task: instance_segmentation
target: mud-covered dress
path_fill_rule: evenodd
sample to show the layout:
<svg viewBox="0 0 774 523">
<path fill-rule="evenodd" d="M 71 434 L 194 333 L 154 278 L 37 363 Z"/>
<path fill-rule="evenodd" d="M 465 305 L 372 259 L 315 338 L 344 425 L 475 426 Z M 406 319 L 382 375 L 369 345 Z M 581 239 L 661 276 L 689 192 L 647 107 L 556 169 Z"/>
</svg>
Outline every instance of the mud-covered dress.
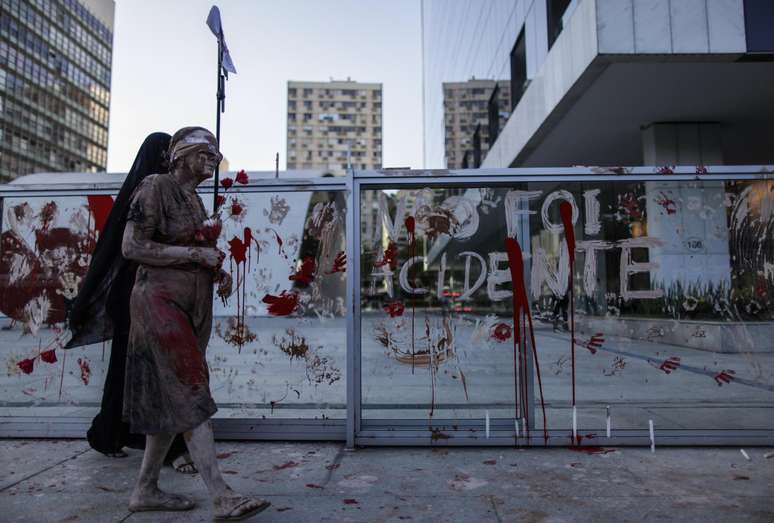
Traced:
<svg viewBox="0 0 774 523">
<path fill-rule="evenodd" d="M 134 433 L 182 433 L 194 428 L 212 416 L 217 410 L 209 389 L 209 376 L 205 352 L 211 332 L 212 318 L 213 271 L 198 264 L 149 259 L 153 255 L 145 254 L 139 266 L 131 297 L 131 326 L 126 367 L 123 416 Z M 136 190 L 127 219 L 142 231 L 142 237 L 156 243 L 178 246 L 204 246 L 195 240 L 196 231 L 208 217 L 199 196 L 195 192 L 182 189 L 170 173 L 148 176 Z"/>
</svg>

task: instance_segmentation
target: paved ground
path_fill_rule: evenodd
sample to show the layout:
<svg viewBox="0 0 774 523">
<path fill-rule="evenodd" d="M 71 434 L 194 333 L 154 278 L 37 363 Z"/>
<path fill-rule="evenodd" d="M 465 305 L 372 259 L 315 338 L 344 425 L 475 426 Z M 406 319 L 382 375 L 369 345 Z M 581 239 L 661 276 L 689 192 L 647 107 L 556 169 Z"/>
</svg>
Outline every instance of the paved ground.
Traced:
<svg viewBox="0 0 774 523">
<path fill-rule="evenodd" d="M 311 522 L 316 521 L 473 521 L 478 522 L 643 521 L 666 520 L 697 521 L 774 521 L 774 460 L 762 456 L 773 449 L 748 448 L 749 461 L 735 448 L 659 448 L 654 455 L 647 449 L 624 449 L 604 454 L 587 454 L 564 449 L 451 449 L 387 448 L 344 451 L 340 444 L 219 442 L 220 464 L 229 482 L 237 489 L 270 499 L 272 507 L 251 521 Z M 162 487 L 193 496 L 201 507 L 187 513 L 130 514 L 125 507 L 142 455 L 134 450 L 127 459 L 108 459 L 93 451 L 81 440 L 4 440 L 0 442 L 0 519 L 4 522 L 144 522 L 211 521 L 212 515 L 199 476 L 183 476 L 165 468 L 162 475 Z"/>
</svg>

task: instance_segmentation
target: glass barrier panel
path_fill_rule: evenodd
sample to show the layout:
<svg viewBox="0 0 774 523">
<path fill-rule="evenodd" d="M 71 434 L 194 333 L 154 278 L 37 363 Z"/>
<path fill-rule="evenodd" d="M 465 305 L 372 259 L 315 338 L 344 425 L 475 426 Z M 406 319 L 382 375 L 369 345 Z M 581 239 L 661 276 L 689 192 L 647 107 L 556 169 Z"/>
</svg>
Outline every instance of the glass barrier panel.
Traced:
<svg viewBox="0 0 774 523">
<path fill-rule="evenodd" d="M 345 201 L 343 191 L 228 192 L 222 213 L 224 224 L 218 247 L 228 254 L 224 267 L 232 273 L 235 291 L 225 304 L 215 300 L 213 331 L 207 351 L 211 390 L 220 410 L 215 417 L 244 418 L 299 418 L 316 419 L 345 417 L 345 269 Z M 6 370 L 0 377 L 0 417 L 92 417 L 98 410 L 110 356 L 110 342 L 64 351 L 61 346 L 70 338 L 64 324 L 67 305 L 73 299 L 88 268 L 93 248 L 113 202 L 110 195 L 3 197 L 0 251 L 0 354 Z M 209 210 L 212 195 L 202 195 Z"/>
<path fill-rule="evenodd" d="M 507 186 L 404 189 L 365 189 L 361 191 L 361 319 L 363 419 L 481 419 L 521 419 L 533 430 L 572 429 L 574 404 L 577 432 L 583 439 L 604 435 L 609 412 L 612 429 L 647 429 L 651 419 L 657 429 L 774 429 L 774 314 L 771 296 L 774 289 L 774 184 L 770 181 L 620 181 L 513 182 Z"/>
</svg>

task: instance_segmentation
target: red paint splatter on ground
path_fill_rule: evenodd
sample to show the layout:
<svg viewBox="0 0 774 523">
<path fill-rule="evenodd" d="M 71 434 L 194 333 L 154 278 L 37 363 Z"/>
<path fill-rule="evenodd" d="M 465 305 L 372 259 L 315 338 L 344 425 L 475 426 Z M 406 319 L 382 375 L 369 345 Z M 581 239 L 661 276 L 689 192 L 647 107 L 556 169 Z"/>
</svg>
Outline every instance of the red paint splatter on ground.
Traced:
<svg viewBox="0 0 774 523">
<path fill-rule="evenodd" d="M 677 210 L 676 203 L 672 199 L 668 198 L 666 194 L 660 191 L 658 198 L 654 201 L 666 211 L 668 215 L 676 214 Z"/>
<path fill-rule="evenodd" d="M 672 356 L 667 359 L 659 365 L 659 370 L 663 371 L 664 373 L 669 374 L 676 370 L 680 365 L 681 360 L 680 357 Z"/>
<path fill-rule="evenodd" d="M 398 253 L 396 244 L 394 242 L 390 242 L 384 252 L 382 259 L 374 263 L 374 267 L 379 267 L 388 266 L 393 270 L 397 268 L 397 255 Z"/>
<path fill-rule="evenodd" d="M 323 489 L 323 487 L 319 485 L 311 483 L 309 483 L 305 485 L 307 488 L 319 489 Z"/>
<path fill-rule="evenodd" d="M 582 341 L 577 343 L 586 348 L 592 353 L 590 354 L 596 354 L 599 348 L 601 348 L 605 341 L 604 334 L 600 332 L 600 333 L 593 334 L 589 340 Z"/>
<path fill-rule="evenodd" d="M 574 446 L 569 448 L 571 451 L 584 453 L 592 455 L 599 454 L 605 454 L 612 453 L 616 452 L 616 449 L 600 447 L 601 446 Z"/>
<path fill-rule="evenodd" d="M 338 469 L 341 465 L 337 463 L 335 463 L 333 464 L 327 465 L 325 468 L 330 471 Z"/>
<path fill-rule="evenodd" d="M 220 453 L 216 454 L 216 458 L 219 459 L 226 459 L 232 456 L 233 453 L 231 452 L 222 452 L 224 453 Z"/>
<path fill-rule="evenodd" d="M 80 368 L 80 378 L 84 385 L 88 385 L 90 377 L 91 371 L 89 363 L 91 362 L 86 358 L 82 358 L 84 359 L 78 358 L 77 362 Z"/>
<path fill-rule="evenodd" d="M 489 460 L 486 460 L 482 462 L 483 464 L 490 465 L 495 465 L 497 464 L 497 460 L 493 459 Z"/>
<path fill-rule="evenodd" d="M 331 269 L 327 274 L 332 274 L 340 272 L 346 272 L 346 255 L 344 251 L 340 251 L 336 256 L 334 263 Z"/>
<path fill-rule="evenodd" d="M 720 387 L 724 384 L 729 384 L 733 380 L 735 376 L 735 370 L 726 369 L 716 374 L 713 378 Z"/>
<path fill-rule="evenodd" d="M 289 315 L 297 309 L 299 296 L 295 292 L 282 291 L 282 293 L 278 296 L 267 294 L 262 300 L 262 302 L 268 304 L 268 313 L 275 316 L 285 316 Z"/>
<path fill-rule="evenodd" d="M 278 471 L 296 467 L 300 465 L 300 463 L 292 461 L 289 461 L 285 463 L 280 465 L 275 465 L 273 466 L 273 470 Z"/>
<path fill-rule="evenodd" d="M 491 338 L 496 340 L 499 342 L 504 342 L 508 340 L 512 335 L 512 329 L 508 324 L 504 323 L 500 323 L 494 326 L 490 334 Z"/>
<path fill-rule="evenodd" d="M 310 256 L 304 257 L 298 270 L 293 274 L 289 276 L 289 280 L 295 281 L 309 285 L 314 279 L 314 274 L 316 267 L 315 259 Z"/>
<path fill-rule="evenodd" d="M 17 365 L 22 372 L 26 374 L 31 374 L 34 369 L 34 359 L 27 358 L 18 362 Z"/>
<path fill-rule="evenodd" d="M 357 500 L 353 499 L 342 499 L 343 503 L 349 505 L 355 505 L 360 503 Z"/>
<path fill-rule="evenodd" d="M 233 186 L 234 180 L 229 177 L 227 177 L 220 180 L 220 183 L 223 188 L 227 190 Z"/>
<path fill-rule="evenodd" d="M 400 302 L 396 301 L 387 304 L 383 308 L 389 315 L 391 317 L 397 317 L 402 316 L 405 310 L 405 306 Z"/>
<path fill-rule="evenodd" d="M 239 170 L 236 175 L 235 179 L 236 183 L 242 184 L 243 185 L 247 185 L 249 182 L 249 178 L 247 172 L 244 170 Z"/>
<path fill-rule="evenodd" d="M 516 238 L 505 238 L 505 247 L 508 258 L 513 288 L 512 297 L 512 306 L 514 341 L 514 389 L 516 401 L 516 418 L 519 418 L 518 398 L 527 398 L 527 389 L 526 362 L 527 354 L 527 334 L 531 343 L 537 380 L 539 387 L 540 402 L 543 418 L 543 425 L 544 441 L 546 445 L 548 440 L 547 421 L 541 375 L 532 319 L 524 281 L 524 270 L 523 257 L 520 245 Z M 524 416 L 528 433 L 531 424 L 526 411 Z M 521 394 L 518 393 L 517 376 L 522 389 Z"/>
<path fill-rule="evenodd" d="M 46 351 L 40 353 L 40 357 L 42 361 L 52 364 L 57 362 L 58 360 L 54 349 Z"/>
<path fill-rule="evenodd" d="M 101 234 L 106 223 L 114 202 L 113 197 L 109 195 L 88 195 L 87 198 L 89 208 L 94 217 L 95 225 L 95 229 Z"/>
</svg>

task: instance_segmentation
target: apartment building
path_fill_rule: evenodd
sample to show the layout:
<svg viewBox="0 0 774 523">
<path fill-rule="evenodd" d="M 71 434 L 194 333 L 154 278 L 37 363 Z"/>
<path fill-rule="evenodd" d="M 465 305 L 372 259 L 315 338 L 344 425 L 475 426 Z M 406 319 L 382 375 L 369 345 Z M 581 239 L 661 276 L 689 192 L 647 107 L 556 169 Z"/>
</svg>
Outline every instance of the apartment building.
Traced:
<svg viewBox="0 0 774 523">
<path fill-rule="evenodd" d="M 349 165 L 356 169 L 379 169 L 382 164 L 382 85 L 378 83 L 362 83 L 348 79 L 344 81 L 314 82 L 289 81 L 287 95 L 287 169 L 323 169 L 335 175 L 344 175 Z"/>
<path fill-rule="evenodd" d="M 507 120 L 510 113 L 510 82 L 474 78 L 464 82 L 443 82 L 444 131 L 445 157 L 446 167 L 452 169 L 478 167 Z"/>
</svg>

